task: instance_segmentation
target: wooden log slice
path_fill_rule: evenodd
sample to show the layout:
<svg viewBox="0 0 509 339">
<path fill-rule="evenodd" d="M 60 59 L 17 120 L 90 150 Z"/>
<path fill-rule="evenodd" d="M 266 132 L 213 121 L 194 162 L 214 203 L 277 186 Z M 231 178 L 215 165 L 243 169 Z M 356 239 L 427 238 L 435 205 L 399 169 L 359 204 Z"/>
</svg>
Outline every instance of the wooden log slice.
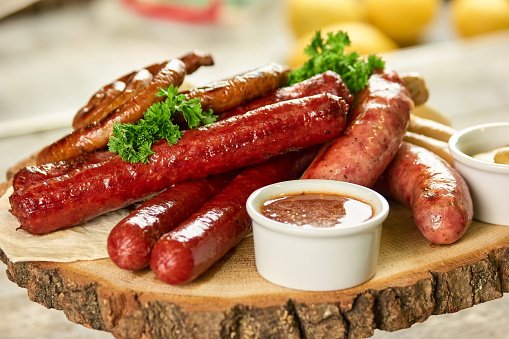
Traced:
<svg viewBox="0 0 509 339">
<path fill-rule="evenodd" d="M 391 201 L 391 212 L 383 227 L 380 257 L 377 274 L 365 284 L 346 290 L 330 292 L 305 292 L 288 289 L 267 282 L 256 271 L 252 238 L 247 238 L 194 283 L 179 287 L 171 286 L 159 281 L 149 269 L 133 272 L 121 270 L 108 259 L 67 263 L 43 262 L 12 262 L 0 249 L 0 258 L 7 266 L 7 276 L 22 288 L 26 288 L 30 299 L 47 307 L 62 310 L 70 321 L 92 328 L 110 332 L 117 338 L 323 338 L 331 337 L 366 338 L 373 335 L 375 329 L 394 331 L 410 327 L 414 323 L 423 322 L 431 315 L 451 313 L 500 297 L 509 290 L 509 227 L 474 222 L 461 240 L 451 245 L 433 245 L 422 236 L 414 224 L 410 210 Z"/>
</svg>

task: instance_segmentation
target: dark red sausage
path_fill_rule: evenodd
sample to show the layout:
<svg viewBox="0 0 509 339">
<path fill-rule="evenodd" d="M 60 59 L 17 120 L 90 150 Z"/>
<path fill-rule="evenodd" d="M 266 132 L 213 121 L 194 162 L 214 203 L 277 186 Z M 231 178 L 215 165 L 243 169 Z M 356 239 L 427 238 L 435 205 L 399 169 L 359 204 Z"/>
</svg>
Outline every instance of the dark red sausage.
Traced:
<svg viewBox="0 0 509 339">
<path fill-rule="evenodd" d="M 245 114 L 217 122 L 207 126 L 185 131 L 177 144 L 169 145 L 164 139 L 152 146 L 154 153 L 149 159 L 151 163 L 129 163 L 116 156 L 102 163 L 87 167 L 27 188 L 22 191 L 14 191 L 10 198 L 11 212 L 20 222 L 21 228 L 35 234 L 42 234 L 79 224 L 109 211 L 115 210 L 144 199 L 176 183 L 197 179 L 258 163 L 281 154 L 323 143 L 338 136 L 344 129 L 348 105 L 340 98 L 327 93 L 300 99 L 286 101 L 276 104 L 263 107 Z"/>
<path fill-rule="evenodd" d="M 149 265 L 151 249 L 157 240 L 164 234 L 175 228 L 216 194 L 236 175 L 235 170 L 226 173 L 199 180 L 185 182 L 171 187 L 145 202 L 116 225 L 110 233 L 107 242 L 107 250 L 110 257 L 115 264 L 122 269 L 133 270 L 141 269 Z"/>
<path fill-rule="evenodd" d="M 105 161 L 116 155 L 117 154 L 104 150 L 88 153 L 87 153 L 74 158 L 37 166 L 31 166 L 22 168 L 14 175 L 12 185 L 15 190 L 21 190 L 25 188 L 42 182 L 46 180 L 66 174 L 74 170 L 79 169 Z"/>
<path fill-rule="evenodd" d="M 172 84 L 177 87 L 181 85 L 184 79 L 186 72 L 185 65 L 181 60 L 176 59 L 166 62 L 154 77 L 148 86 L 135 96 L 100 120 L 94 123 L 75 130 L 71 133 L 40 151 L 36 158 L 37 164 L 44 164 L 72 158 L 84 153 L 92 152 L 101 148 L 106 147 L 115 122 L 126 123 L 131 122 L 135 122 L 142 118 L 147 109 L 153 104 L 165 98 L 156 96 L 160 88 L 165 88 Z"/>
<path fill-rule="evenodd" d="M 412 209 L 415 222 L 422 233 L 427 239 L 436 244 L 450 244 L 460 239 L 471 223 L 473 215 L 473 205 L 468 186 L 458 172 L 444 160 L 434 153 L 424 148 L 409 143 L 403 142 L 394 159 L 376 183 L 376 189 L 386 196 Z"/>
<path fill-rule="evenodd" d="M 387 71 L 383 73 L 375 73 L 370 78 L 368 86 L 356 95 L 350 114 L 348 124 L 343 135 L 332 142 L 313 162 L 303 175 L 302 179 L 327 179 L 345 181 L 369 187 L 373 185 L 394 156 L 398 149 L 409 123 L 410 114 L 413 104 L 408 91 L 399 77 L 395 72 Z"/>
<path fill-rule="evenodd" d="M 339 96 L 349 105 L 352 103 L 352 97 L 348 89 L 338 74 L 331 71 L 327 71 L 317 75 L 294 85 L 277 89 L 260 98 L 234 108 L 218 115 L 218 121 L 232 116 L 244 114 L 249 111 L 267 105 L 287 100 L 295 99 L 322 93 L 327 93 Z"/>
<path fill-rule="evenodd" d="M 238 244 L 251 230 L 251 220 L 247 213 L 245 204 L 250 194 L 257 189 L 266 185 L 285 180 L 295 179 L 310 162 L 316 154 L 317 148 L 313 148 L 284 155 L 261 164 L 250 167 L 244 170 L 236 177 L 219 193 L 176 229 L 162 236 L 154 245 L 151 256 L 150 265 L 153 271 L 159 279 L 169 284 L 178 285 L 188 283 L 196 278 L 204 272 L 232 248 Z"/>
<path fill-rule="evenodd" d="M 125 88 L 127 83 L 131 81 L 136 72 L 134 71 L 119 78 L 113 82 L 103 87 L 95 93 L 93 95 L 84 107 L 83 107 L 76 113 L 71 126 L 76 129 L 86 125 L 98 117 L 111 102 L 122 93 Z"/>
</svg>

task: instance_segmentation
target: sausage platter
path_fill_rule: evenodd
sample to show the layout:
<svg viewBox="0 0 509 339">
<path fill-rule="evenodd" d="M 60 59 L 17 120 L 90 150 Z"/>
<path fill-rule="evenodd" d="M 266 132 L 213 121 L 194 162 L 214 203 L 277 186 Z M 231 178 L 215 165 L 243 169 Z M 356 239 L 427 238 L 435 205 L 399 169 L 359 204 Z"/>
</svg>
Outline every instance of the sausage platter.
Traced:
<svg viewBox="0 0 509 339">
<path fill-rule="evenodd" d="M 1 260 L 8 266 L 8 278 L 28 291 L 30 299 L 47 307 L 62 310 L 70 321 L 99 330 L 111 332 L 116 338 L 205 337 L 303 337 L 310 334 L 319 337 L 330 335 L 362 338 L 372 336 L 374 329 L 393 331 L 409 327 L 415 323 L 424 321 L 432 315 L 451 313 L 500 297 L 509 290 L 509 228 L 474 221 L 461 240 L 451 245 L 431 245 L 415 227 L 410 210 L 391 201 L 391 212 L 383 228 L 381 250 L 378 270 L 375 276 L 365 284 L 344 291 L 312 293 L 281 288 L 266 281 L 258 275 L 254 262 L 252 239 L 247 237 L 210 270 L 194 282 L 181 287 L 169 286 L 157 280 L 149 269 L 133 273 L 119 269 L 108 259 L 67 263 L 45 262 L 11 262 L 4 252 L 0 251 Z"/>
</svg>

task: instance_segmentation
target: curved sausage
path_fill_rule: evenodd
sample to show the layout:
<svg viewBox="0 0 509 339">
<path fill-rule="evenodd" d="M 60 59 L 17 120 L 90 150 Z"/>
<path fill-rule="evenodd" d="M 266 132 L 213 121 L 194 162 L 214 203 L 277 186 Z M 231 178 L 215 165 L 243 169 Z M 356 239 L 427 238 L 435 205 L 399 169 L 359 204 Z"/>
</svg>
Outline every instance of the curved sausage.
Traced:
<svg viewBox="0 0 509 339">
<path fill-rule="evenodd" d="M 151 147 L 155 153 L 150 156 L 148 164 L 124 162 L 118 155 L 104 162 L 51 179 L 20 191 L 14 191 L 10 198 L 11 212 L 19 221 L 22 229 L 35 234 L 41 234 L 76 225 L 104 213 L 121 208 L 146 198 L 172 185 L 189 180 L 194 180 L 261 162 L 284 153 L 321 144 L 338 136 L 344 129 L 348 105 L 340 98 L 327 93 L 315 96 L 281 102 L 277 104 L 265 106 L 251 112 L 214 123 L 210 125 L 185 131 L 178 143 L 170 145 L 163 139 Z"/>
<path fill-rule="evenodd" d="M 187 99 L 200 98 L 202 109 L 207 110 L 211 109 L 217 114 L 238 106 L 245 102 L 261 96 L 286 84 L 288 78 L 288 74 L 290 69 L 286 66 L 275 64 L 270 64 L 223 81 L 214 82 L 202 87 L 191 89 L 182 93 L 186 95 Z"/>
<path fill-rule="evenodd" d="M 326 72 L 316 75 L 299 83 L 286 87 L 279 88 L 259 98 L 224 112 L 219 115 L 217 120 L 222 120 L 232 116 L 244 114 L 249 111 L 267 105 L 283 101 L 290 100 L 323 93 L 327 93 L 339 96 L 350 106 L 352 102 L 352 97 L 348 89 L 338 74 L 331 71 Z"/>
<path fill-rule="evenodd" d="M 412 209 L 415 222 L 424 236 L 434 244 L 450 244 L 460 239 L 471 223 L 473 215 L 473 206 L 468 186 L 458 172 L 443 159 L 429 150 L 403 141 L 401 146 L 393 160 L 376 183 L 376 189 L 388 197 Z"/>
<path fill-rule="evenodd" d="M 143 90 L 149 84 L 152 79 L 161 69 L 165 63 L 156 63 L 145 68 L 128 74 L 105 86 L 93 95 L 89 101 L 75 116 L 72 125 L 73 129 L 77 129 L 86 126 L 103 118 L 109 113 Z M 193 74 L 200 66 L 210 66 L 214 64 L 213 58 L 210 54 L 199 51 L 192 51 L 179 59 L 184 62 L 186 70 L 186 74 Z"/>
<path fill-rule="evenodd" d="M 141 269 L 149 265 L 152 247 L 161 236 L 175 228 L 210 199 L 232 179 L 237 172 L 231 171 L 226 173 L 204 179 L 186 182 L 172 186 L 154 197 L 148 200 L 122 220 L 111 230 L 107 240 L 107 249 L 109 256 L 118 267 L 128 270 L 136 270 Z"/>
<path fill-rule="evenodd" d="M 195 72 L 199 68 L 203 66 L 210 66 L 214 65 L 214 61 L 212 56 L 208 53 L 196 50 L 195 50 L 179 58 L 180 60 L 184 62 L 186 69 L 186 74 L 191 74 Z"/>
<path fill-rule="evenodd" d="M 355 98 L 344 134 L 325 147 L 322 152 L 302 175 L 302 179 L 327 179 L 345 181 L 369 187 L 373 185 L 377 179 L 388 165 L 397 151 L 409 124 L 410 112 L 413 107 L 413 103 L 408 92 L 403 83 L 396 73 L 391 71 L 386 71 L 382 73 L 374 73 L 370 78 L 368 86 L 359 92 Z"/>
<path fill-rule="evenodd" d="M 241 241 L 251 230 L 251 219 L 247 213 L 245 204 L 250 194 L 257 189 L 266 185 L 285 180 L 295 179 L 312 160 L 318 149 L 316 147 L 298 152 L 293 152 L 273 159 L 264 163 L 247 168 L 236 177 L 219 193 L 177 228 L 162 236 L 156 243 L 153 248 L 150 261 L 150 267 L 159 279 L 169 284 L 178 285 L 188 283 L 198 277 Z"/>
<path fill-rule="evenodd" d="M 113 129 L 114 122 L 118 122 L 122 123 L 135 122 L 142 118 L 145 111 L 153 104 L 165 98 L 156 96 L 160 88 L 166 88 L 171 84 L 178 87 L 183 82 L 186 72 L 184 63 L 178 59 L 174 59 L 165 63 L 149 84 L 139 93 L 102 119 L 90 125 L 85 126 L 76 130 L 42 150 L 38 153 L 36 158 L 37 164 L 44 164 L 72 158 L 84 153 L 91 152 L 106 146 Z"/>
<path fill-rule="evenodd" d="M 106 107 L 118 96 L 123 92 L 126 86 L 126 83 L 130 82 L 136 73 L 137 72 L 132 72 L 119 78 L 115 81 L 103 87 L 95 93 L 94 93 L 85 106 L 80 109 L 76 114 L 73 120 L 72 125 L 73 129 L 79 128 L 97 119 L 103 112 L 105 107 Z"/>
</svg>

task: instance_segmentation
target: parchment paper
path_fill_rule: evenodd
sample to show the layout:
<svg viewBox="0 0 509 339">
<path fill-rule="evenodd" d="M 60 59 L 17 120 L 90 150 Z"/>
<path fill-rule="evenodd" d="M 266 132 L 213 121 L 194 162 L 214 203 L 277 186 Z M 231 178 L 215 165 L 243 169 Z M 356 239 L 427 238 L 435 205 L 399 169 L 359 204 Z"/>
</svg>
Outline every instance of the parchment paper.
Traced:
<svg viewBox="0 0 509 339">
<path fill-rule="evenodd" d="M 70 262 L 82 260 L 94 260 L 108 257 L 106 243 L 110 230 L 129 213 L 126 209 L 117 210 L 103 215 L 80 225 L 48 234 L 35 236 L 19 228 L 19 221 L 9 212 L 10 206 L 8 197 L 14 192 L 11 186 L 0 199 L 0 247 L 5 253 L 11 262 L 28 261 L 41 261 Z"/>
</svg>

